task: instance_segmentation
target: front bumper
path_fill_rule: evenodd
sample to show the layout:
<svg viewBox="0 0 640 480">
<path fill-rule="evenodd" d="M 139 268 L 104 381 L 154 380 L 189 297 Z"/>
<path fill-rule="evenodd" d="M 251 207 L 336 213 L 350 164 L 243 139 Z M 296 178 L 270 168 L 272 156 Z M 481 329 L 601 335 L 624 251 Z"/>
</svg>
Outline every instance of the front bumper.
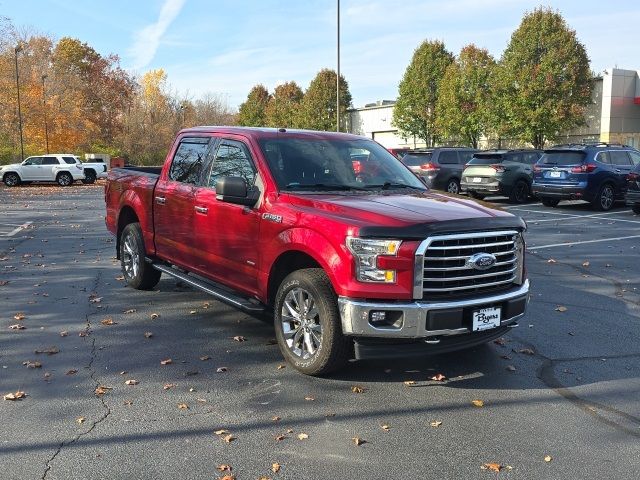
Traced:
<svg viewBox="0 0 640 480">
<path fill-rule="evenodd" d="M 539 184 L 534 183 L 532 186 L 532 192 L 535 196 L 542 197 L 555 198 L 561 200 L 568 200 L 585 199 L 587 193 L 586 188 L 586 184 L 570 185 L 561 185 Z"/>
<path fill-rule="evenodd" d="M 461 185 L 461 190 L 469 192 L 476 192 L 482 194 L 490 194 L 494 193 L 499 194 L 503 192 L 499 181 L 488 183 L 462 182 Z"/>
<path fill-rule="evenodd" d="M 439 344 L 439 338 L 460 335 L 478 336 L 487 332 L 472 332 L 472 310 L 490 307 L 501 307 L 502 314 L 501 327 L 492 330 L 496 331 L 513 323 L 524 315 L 529 298 L 529 281 L 525 280 L 522 285 L 508 291 L 478 298 L 440 302 L 418 301 L 400 303 L 368 301 L 339 297 L 338 301 L 343 333 L 349 336 L 394 339 L 423 339 Z M 389 312 L 389 316 L 395 320 L 392 326 L 374 326 L 371 322 L 372 312 Z"/>
</svg>

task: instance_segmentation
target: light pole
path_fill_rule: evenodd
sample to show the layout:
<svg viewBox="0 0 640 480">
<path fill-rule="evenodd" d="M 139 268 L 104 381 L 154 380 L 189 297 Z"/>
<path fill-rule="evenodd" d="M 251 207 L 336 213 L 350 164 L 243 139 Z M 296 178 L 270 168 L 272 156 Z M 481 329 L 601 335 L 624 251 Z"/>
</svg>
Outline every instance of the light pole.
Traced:
<svg viewBox="0 0 640 480">
<path fill-rule="evenodd" d="M 182 118 L 181 128 L 184 128 L 185 126 L 185 111 L 186 107 L 184 103 L 180 105 L 181 114 Z"/>
<path fill-rule="evenodd" d="M 41 78 L 42 78 L 42 93 L 44 120 L 45 133 L 46 149 L 46 153 L 49 154 L 48 128 L 47 123 L 47 110 L 46 105 L 45 84 L 45 80 L 48 76 L 44 73 Z"/>
<path fill-rule="evenodd" d="M 337 100 L 336 107 L 337 122 L 336 127 L 336 131 L 340 132 L 340 73 L 340 0 L 337 0 L 337 69 L 336 92 L 336 96 Z"/>
<path fill-rule="evenodd" d="M 18 52 L 22 51 L 22 47 L 18 44 L 14 49 L 15 57 L 15 67 L 16 77 L 17 97 L 18 111 L 19 127 L 20 141 L 21 153 L 21 161 L 24 160 L 24 150 L 23 139 L 22 120 L 21 114 L 20 93 L 19 79 L 18 62 Z"/>
</svg>

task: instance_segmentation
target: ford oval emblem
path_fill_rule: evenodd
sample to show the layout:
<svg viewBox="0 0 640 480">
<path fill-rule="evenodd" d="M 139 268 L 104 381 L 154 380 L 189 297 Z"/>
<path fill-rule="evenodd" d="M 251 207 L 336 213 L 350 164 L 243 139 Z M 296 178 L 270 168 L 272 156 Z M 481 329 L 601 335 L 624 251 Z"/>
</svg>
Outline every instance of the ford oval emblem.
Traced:
<svg viewBox="0 0 640 480">
<path fill-rule="evenodd" d="M 488 253 L 478 253 L 469 257 L 467 264 L 471 267 L 477 270 L 486 270 L 494 266 L 497 261 L 496 257 L 492 254 Z"/>
</svg>

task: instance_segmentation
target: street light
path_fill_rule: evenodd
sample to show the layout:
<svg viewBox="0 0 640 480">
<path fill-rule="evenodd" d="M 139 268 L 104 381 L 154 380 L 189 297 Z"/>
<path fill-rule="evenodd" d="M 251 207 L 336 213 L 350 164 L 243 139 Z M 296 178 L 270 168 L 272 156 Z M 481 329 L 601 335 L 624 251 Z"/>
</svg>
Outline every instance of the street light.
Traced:
<svg viewBox="0 0 640 480">
<path fill-rule="evenodd" d="M 15 57 L 15 67 L 16 77 L 17 97 L 18 111 L 19 127 L 20 141 L 21 153 L 21 161 L 24 160 L 24 150 L 23 139 L 22 120 L 21 114 L 20 93 L 19 79 L 18 62 L 18 53 L 22 51 L 22 47 L 19 43 L 14 49 Z"/>
<path fill-rule="evenodd" d="M 47 123 L 47 110 L 46 105 L 45 84 L 45 80 L 48 76 L 44 73 L 41 78 L 42 78 L 42 95 L 43 105 L 44 121 L 45 133 L 46 149 L 46 153 L 49 154 L 48 128 Z"/>
<path fill-rule="evenodd" d="M 181 113 L 182 115 L 182 119 L 181 128 L 184 128 L 185 124 L 185 114 L 186 106 L 183 102 L 180 106 Z"/>
<path fill-rule="evenodd" d="M 337 101 L 336 105 L 337 125 L 336 131 L 340 133 L 340 93 L 339 89 L 340 85 L 340 0 L 337 0 L 337 70 L 336 91 L 336 95 Z"/>
</svg>

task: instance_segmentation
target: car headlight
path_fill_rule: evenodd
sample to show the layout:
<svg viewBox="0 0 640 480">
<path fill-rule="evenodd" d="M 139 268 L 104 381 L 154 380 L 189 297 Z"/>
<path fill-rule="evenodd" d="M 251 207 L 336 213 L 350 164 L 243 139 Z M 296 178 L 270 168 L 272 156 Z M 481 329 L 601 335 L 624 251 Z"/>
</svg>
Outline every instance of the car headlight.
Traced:
<svg viewBox="0 0 640 480">
<path fill-rule="evenodd" d="M 365 239 L 354 237 L 347 237 L 346 244 L 348 248 L 354 256 L 356 267 L 356 279 L 362 282 L 395 283 L 396 279 L 396 270 L 379 269 L 377 263 L 378 257 L 383 256 L 396 256 L 401 244 L 401 240 L 383 240 Z"/>
</svg>

